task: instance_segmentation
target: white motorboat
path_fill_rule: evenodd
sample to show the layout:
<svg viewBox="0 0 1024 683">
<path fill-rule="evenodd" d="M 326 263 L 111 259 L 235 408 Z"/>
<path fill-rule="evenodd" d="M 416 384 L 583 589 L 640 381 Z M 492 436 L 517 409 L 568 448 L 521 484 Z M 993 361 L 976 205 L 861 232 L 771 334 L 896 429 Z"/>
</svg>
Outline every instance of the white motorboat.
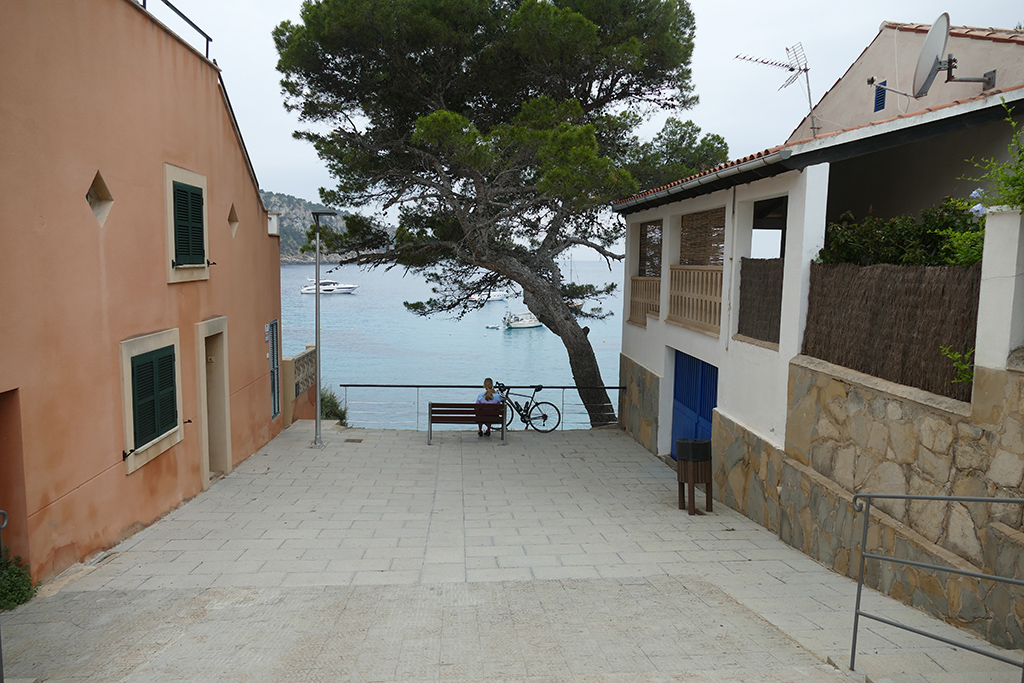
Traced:
<svg viewBox="0 0 1024 683">
<path fill-rule="evenodd" d="M 481 302 L 504 301 L 508 297 L 508 293 L 504 291 L 488 291 L 490 292 L 474 294 L 470 296 L 470 300 L 478 303 Z"/>
<path fill-rule="evenodd" d="M 517 329 L 534 328 L 542 326 L 542 324 L 535 315 L 529 312 L 513 314 L 509 312 L 503 320 L 504 326 L 508 329 Z"/>
<path fill-rule="evenodd" d="M 359 285 L 342 283 L 332 280 L 320 279 L 320 294 L 353 294 Z M 304 294 L 316 294 L 316 280 L 307 278 L 311 284 L 306 285 L 301 287 L 300 292 Z"/>
</svg>

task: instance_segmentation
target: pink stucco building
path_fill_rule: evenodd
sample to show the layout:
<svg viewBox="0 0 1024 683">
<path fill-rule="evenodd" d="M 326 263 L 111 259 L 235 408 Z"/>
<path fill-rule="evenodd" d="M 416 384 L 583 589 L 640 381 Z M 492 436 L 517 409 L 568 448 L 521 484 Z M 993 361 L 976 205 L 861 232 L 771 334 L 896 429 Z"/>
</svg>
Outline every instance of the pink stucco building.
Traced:
<svg viewBox="0 0 1024 683">
<path fill-rule="evenodd" d="M 34 578 L 46 578 L 111 545 L 194 496 L 281 431 L 279 244 L 259 195 L 257 181 L 215 63 L 189 45 L 131 0 L 35 1 L 10 3 L 4 10 L 5 35 L 0 45 L 0 183 L 5 189 L 0 216 L 0 507 L 11 515 L 2 540 L 30 563 Z"/>
</svg>

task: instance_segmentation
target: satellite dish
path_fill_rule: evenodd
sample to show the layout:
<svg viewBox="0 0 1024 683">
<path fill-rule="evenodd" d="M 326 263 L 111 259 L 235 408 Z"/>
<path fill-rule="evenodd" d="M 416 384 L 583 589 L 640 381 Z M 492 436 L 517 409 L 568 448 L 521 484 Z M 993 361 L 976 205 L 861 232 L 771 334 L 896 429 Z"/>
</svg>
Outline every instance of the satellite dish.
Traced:
<svg viewBox="0 0 1024 683">
<path fill-rule="evenodd" d="M 937 18 L 928 32 L 918 59 L 913 81 L 913 97 L 920 98 L 927 94 L 938 72 L 942 68 L 949 32 L 950 21 L 948 13 L 943 13 Z"/>
</svg>

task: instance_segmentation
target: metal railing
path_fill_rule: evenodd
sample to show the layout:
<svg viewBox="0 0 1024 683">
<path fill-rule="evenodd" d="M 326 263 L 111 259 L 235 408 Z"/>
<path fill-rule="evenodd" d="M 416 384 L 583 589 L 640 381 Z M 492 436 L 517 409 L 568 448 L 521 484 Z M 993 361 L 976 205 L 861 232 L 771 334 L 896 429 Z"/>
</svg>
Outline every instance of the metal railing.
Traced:
<svg viewBox="0 0 1024 683">
<path fill-rule="evenodd" d="M 1024 580 L 943 566 L 866 552 L 871 503 L 872 499 L 992 503 L 1024 505 L 1024 499 L 1006 498 L 938 496 L 895 494 L 856 494 L 853 499 L 854 510 L 865 513 L 861 544 L 861 550 L 851 650 L 850 671 L 855 669 L 859 620 L 861 616 L 994 659 L 1022 669 L 1022 683 L 1024 683 L 1024 661 L 1018 661 L 997 653 L 984 650 L 963 642 L 950 639 L 874 614 L 863 611 L 861 605 L 866 560 L 871 559 L 938 571 L 1024 587 Z"/>
<path fill-rule="evenodd" d="M 425 385 L 403 384 L 341 384 L 347 421 L 350 426 L 389 429 L 413 429 L 419 431 L 422 425 L 426 430 L 428 402 L 472 402 L 482 390 L 481 385 Z M 574 429 L 587 429 L 591 427 L 589 415 L 580 399 L 567 397 L 567 392 L 576 392 L 578 388 L 574 385 L 543 385 L 543 391 L 537 395 L 537 400 L 554 402 L 562 414 L 559 430 Z M 382 391 L 406 394 L 386 401 L 380 395 Z M 608 391 L 621 391 L 625 387 L 611 386 L 596 387 L 580 387 L 584 389 L 602 388 Z M 376 396 L 376 400 L 360 400 L 362 389 Z M 508 390 L 531 389 L 534 385 L 507 385 Z M 613 414 L 617 413 L 617 403 L 613 400 L 610 405 Z M 559 397 L 550 395 L 556 391 L 561 393 Z"/>
<path fill-rule="evenodd" d="M 205 57 L 209 60 L 209 46 L 213 39 L 168 0 L 160 0 L 191 27 L 206 39 Z M 142 9 L 147 9 L 147 0 L 141 0 Z"/>
</svg>

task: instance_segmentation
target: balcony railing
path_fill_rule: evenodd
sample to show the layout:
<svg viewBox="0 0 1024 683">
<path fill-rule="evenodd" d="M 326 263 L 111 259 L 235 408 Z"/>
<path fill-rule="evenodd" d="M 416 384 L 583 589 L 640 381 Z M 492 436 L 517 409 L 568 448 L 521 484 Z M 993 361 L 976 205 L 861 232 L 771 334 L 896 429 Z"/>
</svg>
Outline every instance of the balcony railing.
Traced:
<svg viewBox="0 0 1024 683">
<path fill-rule="evenodd" d="M 342 393 L 341 400 L 347 410 L 347 425 L 358 428 L 425 430 L 429 402 L 472 402 L 480 391 L 480 385 L 408 385 L 386 384 L 341 384 Z M 591 429 L 589 413 L 578 396 L 580 387 L 565 385 L 544 385 L 542 392 L 537 394 L 537 400 L 551 402 L 559 408 L 562 416 L 559 430 Z M 601 387 L 608 392 L 617 392 L 610 395 L 612 414 L 618 410 L 618 393 L 626 387 L 606 386 Z M 532 385 L 515 385 L 507 387 L 514 390 L 532 389 Z M 517 418 L 511 428 L 520 430 L 523 426 Z M 582 387 L 582 389 L 593 389 L 599 387 Z"/>
<path fill-rule="evenodd" d="M 669 310 L 665 320 L 696 330 L 718 335 L 720 330 L 723 273 L 722 266 L 684 266 L 672 265 L 670 267 Z"/>
<path fill-rule="evenodd" d="M 646 328 L 647 316 L 652 315 L 656 317 L 660 316 L 660 277 L 631 277 L 631 284 L 630 308 L 628 321 Z"/>
</svg>

